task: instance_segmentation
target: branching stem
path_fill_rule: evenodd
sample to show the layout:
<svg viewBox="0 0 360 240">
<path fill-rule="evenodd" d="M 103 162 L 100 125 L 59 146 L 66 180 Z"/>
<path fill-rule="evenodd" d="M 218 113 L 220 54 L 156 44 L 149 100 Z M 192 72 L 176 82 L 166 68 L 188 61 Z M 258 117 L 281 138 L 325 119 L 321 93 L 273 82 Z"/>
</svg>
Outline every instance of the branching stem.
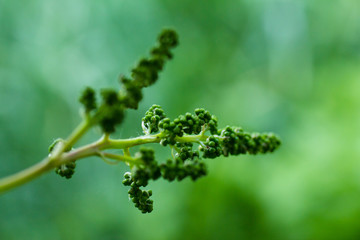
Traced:
<svg viewBox="0 0 360 240">
<path fill-rule="evenodd" d="M 125 139 L 110 139 L 108 134 L 103 135 L 99 140 L 68 152 L 64 151 L 73 146 L 86 132 L 91 126 L 91 122 L 84 120 L 73 132 L 68 139 L 62 142 L 56 146 L 51 154 L 40 162 L 24 170 L 7 177 L 0 179 L 0 194 L 11 189 L 24 184 L 40 176 L 45 173 L 50 171 L 64 164 L 87 157 L 94 156 L 99 156 L 99 152 L 103 157 L 124 162 L 132 165 L 137 163 L 141 159 L 134 158 L 130 156 L 129 148 L 140 145 L 151 143 L 160 143 L 161 140 L 167 136 L 163 131 L 157 134 L 140 136 L 140 137 Z M 176 137 L 175 140 L 181 143 L 190 142 L 199 143 L 206 140 L 208 138 L 202 132 L 198 135 L 185 135 L 181 137 Z M 123 149 L 124 155 L 102 152 L 107 149 Z"/>
</svg>

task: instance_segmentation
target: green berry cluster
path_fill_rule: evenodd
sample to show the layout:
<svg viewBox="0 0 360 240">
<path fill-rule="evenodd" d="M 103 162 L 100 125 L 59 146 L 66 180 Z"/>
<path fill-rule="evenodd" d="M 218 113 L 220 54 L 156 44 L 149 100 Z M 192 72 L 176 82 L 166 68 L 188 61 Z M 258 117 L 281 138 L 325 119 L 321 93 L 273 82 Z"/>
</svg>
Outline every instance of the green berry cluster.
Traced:
<svg viewBox="0 0 360 240">
<path fill-rule="evenodd" d="M 137 67 L 132 70 L 133 84 L 139 87 L 147 87 L 155 83 L 158 78 L 158 74 L 163 68 L 165 61 L 172 58 L 171 49 L 178 45 L 178 36 L 176 32 L 172 30 L 165 30 L 159 35 L 158 39 L 159 45 L 155 47 L 151 50 L 151 57 L 147 59 L 147 58 L 141 59 L 137 66 Z"/>
<path fill-rule="evenodd" d="M 211 134 L 216 134 L 217 132 L 217 124 L 218 120 L 217 120 L 216 116 L 212 115 L 206 110 L 202 108 L 198 108 L 194 110 L 197 117 L 199 120 L 199 124 L 203 126 L 206 124 L 206 127 L 208 127 L 210 131 Z M 196 133 L 195 131 L 194 133 Z"/>
<path fill-rule="evenodd" d="M 151 190 L 148 191 L 139 189 L 142 187 L 146 187 L 150 180 L 156 180 L 162 177 L 162 178 L 171 182 L 176 179 L 180 181 L 189 176 L 194 181 L 200 177 L 206 175 L 206 165 L 200 160 L 198 151 L 192 151 L 192 143 L 177 143 L 175 147 L 178 151 L 174 160 L 168 159 L 165 163 L 159 164 L 155 161 L 154 152 L 151 148 L 141 148 L 139 152 L 135 156 L 141 163 L 132 167 L 131 172 L 125 172 L 123 183 L 126 186 L 130 186 L 128 193 L 130 198 L 138 209 L 143 213 L 150 213 L 153 209 L 153 201 L 149 198 L 152 194 Z"/>
<path fill-rule="evenodd" d="M 74 162 L 71 162 L 64 164 L 60 166 L 55 169 L 55 173 L 61 176 L 61 177 L 65 177 L 66 179 L 70 179 L 73 175 L 75 172 L 76 163 Z"/>
<path fill-rule="evenodd" d="M 218 134 L 213 135 L 207 138 L 199 148 L 203 153 L 203 158 L 214 158 L 218 157 L 222 155 L 224 156 L 244 154 L 252 154 L 272 152 L 279 146 L 281 142 L 278 137 L 271 133 L 267 134 L 252 133 L 244 132 L 241 128 L 237 127 L 232 127 L 228 126 L 223 129 L 218 130 Z"/>
<path fill-rule="evenodd" d="M 206 175 L 207 171 L 205 163 L 200 159 L 196 159 L 183 161 L 179 158 L 175 158 L 175 163 L 173 160 L 169 159 L 165 163 L 161 164 L 162 177 L 170 182 L 176 180 L 180 181 L 186 178 L 187 177 L 189 177 L 194 181 L 201 177 Z"/>
<path fill-rule="evenodd" d="M 204 109 L 196 109 L 194 114 L 188 113 L 179 116 L 172 121 L 165 114 L 162 108 L 158 105 L 153 105 L 146 113 L 142 120 L 142 126 L 146 135 L 158 132 L 155 136 L 159 139 L 159 143 L 163 146 L 170 146 L 173 154 L 173 158 L 159 164 L 155 160 L 154 153 L 151 149 L 143 148 L 134 156 L 140 161 L 132 167 L 131 173 L 125 173 L 124 185 L 130 186 L 129 195 L 136 207 L 144 213 L 152 211 L 153 207 L 153 201 L 148 198 L 152 195 L 147 191 L 141 190 L 140 187 L 144 187 L 148 185 L 149 180 L 155 180 L 162 178 L 171 182 L 175 180 L 181 181 L 189 176 L 194 181 L 207 174 L 206 165 L 201 158 L 215 158 L 222 155 L 227 156 L 231 155 L 264 153 L 274 151 L 280 144 L 280 140 L 273 134 L 252 134 L 244 132 L 241 128 L 228 126 L 223 129 L 217 129 L 217 118 Z M 194 143 L 199 145 L 200 152 L 194 149 Z M 206 132 L 210 132 L 209 136 L 205 135 Z"/>
<path fill-rule="evenodd" d="M 140 187 L 142 185 L 138 185 L 133 179 L 130 172 L 126 172 L 124 176 L 123 184 L 126 186 L 131 186 L 130 190 L 128 191 L 130 199 L 132 199 L 132 201 L 135 205 L 135 207 L 139 209 L 142 213 L 148 213 L 152 212 L 153 208 L 153 200 L 150 199 L 151 194 L 152 196 L 152 191 L 141 190 Z"/>
<path fill-rule="evenodd" d="M 203 152 L 203 157 L 206 158 L 215 158 L 220 156 L 223 154 L 223 150 L 220 144 L 220 143 L 219 139 L 214 136 L 211 136 L 206 139 L 207 140 L 203 143 L 204 144 L 199 146 L 199 150 Z"/>
<path fill-rule="evenodd" d="M 153 209 L 153 201 L 149 199 L 151 195 L 151 191 L 140 190 L 140 187 L 147 187 L 149 180 L 157 180 L 161 175 L 160 168 L 156 161 L 155 162 L 154 151 L 150 148 L 143 148 L 136 154 L 136 158 L 143 164 L 139 164 L 133 167 L 130 172 L 125 173 L 123 183 L 126 186 L 130 186 L 129 196 L 135 204 L 138 209 L 144 213 L 150 213 Z"/>
<path fill-rule="evenodd" d="M 141 59 L 135 68 L 131 69 L 131 79 L 125 76 L 119 77 L 123 87 L 122 91 L 116 91 L 112 89 L 106 89 L 101 92 L 102 101 L 101 105 L 97 108 L 95 92 L 92 88 L 86 88 L 83 92 L 79 99 L 80 102 L 83 106 L 87 115 L 93 124 L 99 124 L 104 133 L 111 133 L 115 131 L 115 127 L 123 121 L 125 109 L 129 108 L 133 109 L 137 109 L 139 103 L 142 99 L 142 89 L 155 83 L 158 78 L 159 73 L 163 68 L 167 60 L 172 58 L 171 50 L 178 45 L 178 37 L 176 32 L 169 29 L 167 29 L 162 31 L 158 38 L 158 46 L 154 47 L 151 51 L 150 57 Z"/>
<path fill-rule="evenodd" d="M 144 133 L 147 134 L 148 134 L 160 131 L 159 130 L 159 124 L 160 120 L 163 120 L 166 116 L 162 108 L 158 105 L 155 105 L 155 104 L 145 113 L 145 117 L 142 118 L 142 124 Z"/>
<path fill-rule="evenodd" d="M 97 108 L 96 101 L 96 94 L 94 90 L 92 88 L 88 87 L 82 92 L 82 94 L 79 99 L 80 103 L 84 106 L 85 112 L 88 113 Z"/>
<path fill-rule="evenodd" d="M 184 143 L 176 143 L 174 146 L 177 152 L 175 155 L 175 158 L 179 158 L 178 157 L 183 161 L 187 160 L 188 159 L 192 159 L 199 158 L 199 152 L 195 150 L 194 152 L 193 149 L 193 143 L 191 142 L 186 142 Z"/>
<path fill-rule="evenodd" d="M 223 130 L 219 131 L 220 133 L 219 140 L 220 138 L 220 143 L 222 147 L 222 154 L 227 157 L 229 154 L 234 155 L 245 154 L 247 153 L 252 154 L 272 152 L 277 148 L 278 148 L 281 143 L 278 137 L 272 133 L 268 134 L 250 133 L 244 132 L 241 128 L 226 126 Z"/>
<path fill-rule="evenodd" d="M 175 137 L 181 137 L 185 134 L 198 134 L 202 131 L 210 130 L 211 134 L 217 132 L 217 118 L 209 113 L 209 112 L 201 108 L 198 109 L 195 109 L 195 114 L 187 113 L 183 115 L 180 115 L 172 121 L 168 118 L 164 118 L 160 121 L 158 126 L 160 130 L 165 133 L 167 137 L 160 142 L 162 146 L 167 146 L 168 144 L 172 145 L 176 144 Z"/>
<path fill-rule="evenodd" d="M 206 175 L 207 171 L 205 165 L 199 157 L 199 151 L 193 151 L 193 143 L 189 142 L 187 143 L 177 143 L 172 147 L 175 149 L 176 153 L 173 160 L 169 159 L 164 163 L 160 165 L 163 178 L 171 182 L 176 179 L 180 181 L 189 176 L 194 181 L 200 177 Z"/>
<path fill-rule="evenodd" d="M 76 163 L 73 161 L 70 162 L 65 164 L 63 164 L 61 165 L 55 169 L 55 173 L 59 175 L 68 179 L 70 179 L 75 172 Z M 58 138 L 60 139 L 57 139 L 50 145 L 48 150 L 50 154 L 51 154 L 57 144 L 64 141 L 65 140 Z M 69 148 L 65 149 L 65 152 L 69 152 L 71 149 L 72 148 Z"/>
<path fill-rule="evenodd" d="M 124 117 L 124 111 L 125 109 L 120 100 L 116 91 L 112 89 L 103 89 L 101 92 L 102 99 L 103 101 L 99 112 L 98 110 L 97 116 L 99 119 L 99 123 L 103 131 L 107 133 L 111 133 L 115 131 L 115 126 L 123 121 Z"/>
</svg>

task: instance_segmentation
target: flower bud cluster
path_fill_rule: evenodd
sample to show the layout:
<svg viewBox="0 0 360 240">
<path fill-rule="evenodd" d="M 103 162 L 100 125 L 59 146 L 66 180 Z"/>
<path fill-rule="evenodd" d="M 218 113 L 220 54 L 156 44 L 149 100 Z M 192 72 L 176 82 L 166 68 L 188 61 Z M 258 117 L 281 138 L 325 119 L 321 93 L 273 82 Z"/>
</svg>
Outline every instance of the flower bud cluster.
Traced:
<svg viewBox="0 0 360 240">
<path fill-rule="evenodd" d="M 171 50 L 178 45 L 178 37 L 176 32 L 172 30 L 166 29 L 161 32 L 158 38 L 158 45 L 151 50 L 151 56 L 148 58 L 144 58 L 139 61 L 136 67 L 132 69 L 131 79 L 124 76 L 120 77 L 120 81 L 122 84 L 123 90 L 119 92 L 112 89 L 106 89 L 101 92 L 102 98 L 102 104 L 97 108 L 95 93 L 94 89 L 88 88 L 85 89 L 79 99 L 80 102 L 83 106 L 88 117 L 91 117 L 91 123 L 95 124 L 99 124 L 104 133 L 111 133 L 115 131 L 115 127 L 123 122 L 125 108 L 137 109 L 139 103 L 142 99 L 142 89 L 155 83 L 158 78 L 158 74 L 163 68 L 167 60 L 172 58 Z M 89 113 L 95 110 L 92 115 Z"/>
<path fill-rule="evenodd" d="M 55 169 L 55 173 L 61 176 L 61 177 L 65 177 L 66 179 L 70 179 L 73 175 L 75 172 L 76 163 L 74 162 L 71 162 L 64 164 L 60 166 Z"/>
<path fill-rule="evenodd" d="M 124 175 L 123 185 L 124 184 L 126 186 L 130 186 L 131 187 L 129 191 L 128 192 L 130 198 L 135 205 L 135 207 L 139 209 L 142 213 L 148 213 L 152 212 L 153 208 L 153 200 L 150 199 L 151 194 L 152 196 L 152 192 L 151 190 L 145 191 L 147 190 L 141 190 L 140 187 L 142 185 L 138 185 L 134 180 L 131 173 L 127 171 Z"/>
<path fill-rule="evenodd" d="M 161 140 L 160 145 L 164 146 L 177 144 L 175 138 L 184 136 L 184 134 L 199 134 L 200 132 L 210 130 L 211 133 L 217 133 L 217 118 L 213 115 L 212 115 L 207 111 L 203 109 L 196 109 L 195 114 L 187 113 L 183 115 L 180 115 L 172 121 L 168 118 L 164 118 L 159 122 L 158 127 L 160 131 L 165 133 L 166 137 Z"/>
<path fill-rule="evenodd" d="M 153 133 L 159 131 L 159 127 L 158 127 L 160 120 L 164 119 L 166 116 L 162 108 L 158 105 L 153 104 L 150 108 L 145 114 L 145 117 L 142 118 L 142 124 L 144 133 L 147 134 Z"/>
<path fill-rule="evenodd" d="M 123 183 L 126 186 L 130 186 L 129 196 L 135 204 L 138 209 L 144 213 L 150 213 L 153 209 L 153 201 L 149 199 L 151 195 L 151 191 L 140 190 L 140 187 L 147 187 L 149 180 L 154 180 L 158 179 L 161 175 L 160 168 L 155 160 L 154 153 L 153 149 L 147 148 L 141 148 L 136 157 L 142 161 L 143 165 L 137 165 L 132 168 L 131 173 L 129 172 L 125 173 Z"/>
<path fill-rule="evenodd" d="M 199 150 L 203 152 L 203 157 L 206 158 L 215 158 L 220 156 L 223 154 L 222 147 L 221 147 L 219 139 L 214 136 L 211 136 L 206 139 L 207 140 L 203 143 L 204 144 L 199 146 Z"/>
<path fill-rule="evenodd" d="M 70 162 L 61 165 L 55 169 L 55 173 L 59 175 L 68 179 L 70 179 L 73 175 L 75 172 L 76 163 L 74 162 Z M 53 150 L 54 150 L 56 145 L 64 141 L 63 139 L 59 138 L 58 138 L 49 146 L 48 150 L 50 154 L 51 154 Z M 65 152 L 69 152 L 71 149 L 71 147 L 69 147 L 65 149 Z"/>
<path fill-rule="evenodd" d="M 170 182 L 175 180 L 176 178 L 179 182 L 180 181 L 189 176 L 194 181 L 198 179 L 198 178 L 206 175 L 207 173 L 206 166 L 204 162 L 199 159 L 189 160 L 183 161 L 179 158 L 175 158 L 175 163 L 173 160 L 169 159 L 165 163 L 161 164 L 161 167 L 162 177 Z"/>
<path fill-rule="evenodd" d="M 141 190 L 140 187 L 146 187 L 150 180 L 156 180 L 161 177 L 169 181 L 177 180 L 180 181 L 189 176 L 193 180 L 195 180 L 207 173 L 205 164 L 199 159 L 199 151 L 192 151 L 192 143 L 177 143 L 175 146 L 178 152 L 176 154 L 175 160 L 167 160 L 166 163 L 159 164 L 155 161 L 153 149 L 147 148 L 141 148 L 139 152 L 134 156 L 141 161 L 142 164 L 138 164 L 132 167 L 131 172 L 125 173 L 123 183 L 126 186 L 130 186 L 129 195 L 136 207 L 144 213 L 152 212 L 153 207 L 153 201 L 148 198 L 152 195 L 147 191 Z"/>
<path fill-rule="evenodd" d="M 177 149 L 177 153 L 175 155 L 175 161 L 169 159 L 164 163 L 160 165 L 161 169 L 162 177 L 168 181 L 172 181 L 176 179 L 180 181 L 189 176 L 194 181 L 200 177 L 206 175 L 207 171 L 206 170 L 206 166 L 199 158 L 199 151 L 192 151 L 193 143 L 176 143 L 174 147 Z"/>
<path fill-rule="evenodd" d="M 178 157 L 183 161 L 187 160 L 188 159 L 192 159 L 199 158 L 199 152 L 197 151 L 193 151 L 193 143 L 189 142 L 184 142 L 186 143 L 177 143 L 173 146 L 177 149 L 177 153 L 175 155 L 176 159 Z"/>
<path fill-rule="evenodd" d="M 84 106 L 85 112 L 88 113 L 93 110 L 97 108 L 96 102 L 96 98 L 94 89 L 87 87 L 82 93 L 79 99 L 80 103 Z"/>
<path fill-rule="evenodd" d="M 142 88 L 147 87 L 153 84 L 157 81 L 159 73 L 163 68 L 166 61 L 172 58 L 171 49 L 177 46 L 178 42 L 178 37 L 176 32 L 172 30 L 166 29 L 161 32 L 158 38 L 159 45 L 155 47 L 151 50 L 151 54 L 150 58 L 144 58 L 140 60 L 136 67 L 132 70 L 131 79 L 124 77 L 121 78 L 124 88 L 121 97 L 124 103 L 127 108 L 138 109 L 138 104 L 142 98 Z"/>
<path fill-rule="evenodd" d="M 281 143 L 278 137 L 272 133 L 268 134 L 264 134 L 254 133 L 253 134 L 245 132 L 240 128 L 227 126 L 223 130 L 219 131 L 220 133 L 220 142 L 222 146 L 224 156 L 244 154 L 248 153 L 251 154 L 273 152 Z"/>
<path fill-rule="evenodd" d="M 104 133 L 111 133 L 115 131 L 115 126 L 119 124 L 123 121 L 124 115 L 124 107 L 121 103 L 118 93 L 115 90 L 111 89 L 102 89 L 101 94 L 103 102 L 100 109 L 98 112 L 100 119 L 99 123 Z"/>
<path fill-rule="evenodd" d="M 217 120 L 216 116 L 212 115 L 206 110 L 202 108 L 197 108 L 196 110 L 195 108 L 195 113 L 199 120 L 200 125 L 202 125 L 206 124 L 206 125 L 210 131 L 211 134 L 216 134 L 217 132 L 217 124 L 218 120 Z"/>
</svg>

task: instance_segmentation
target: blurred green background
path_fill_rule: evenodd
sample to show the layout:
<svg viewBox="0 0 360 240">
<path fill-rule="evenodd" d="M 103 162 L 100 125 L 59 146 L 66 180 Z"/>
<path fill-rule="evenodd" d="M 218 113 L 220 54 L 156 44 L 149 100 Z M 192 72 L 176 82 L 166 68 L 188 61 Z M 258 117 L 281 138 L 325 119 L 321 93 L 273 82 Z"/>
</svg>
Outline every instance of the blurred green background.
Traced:
<svg viewBox="0 0 360 240">
<path fill-rule="evenodd" d="M 231 157 L 207 160 L 210 174 L 194 183 L 188 179 L 180 183 L 154 182 L 149 186 L 154 192 L 154 212 L 143 216 L 128 199 L 127 190 L 121 183 L 126 166 L 110 166 L 95 158 L 80 161 L 75 176 L 69 181 L 50 173 L 26 185 L 0 196 L 0 240 L 35 239 L 152 239 L 276 239 L 360 239 L 360 4 L 358 0 L 334 1 L 270 1 L 230 0 L 184 1 L 90 0 L 46 0 L 14 1 L 0 0 L 0 176 L 6 176 L 33 164 L 46 156 L 48 146 L 55 138 L 67 136 L 80 120 L 78 98 L 79 92 L 88 85 L 98 88 L 118 86 L 117 78 L 120 73 L 128 74 L 138 59 L 147 54 L 157 35 L 165 27 L 173 27 L 179 32 L 181 45 L 175 50 L 175 58 L 166 67 L 157 84 L 146 90 L 138 111 L 128 110 L 126 121 L 113 137 L 134 137 L 141 133 L 140 120 L 146 109 L 154 103 L 161 104 L 170 118 L 202 106 L 218 117 L 220 126 L 237 125 L 249 131 L 275 132 L 281 136 L 283 144 L 276 153 L 268 155 Z M 83 143 L 96 139 L 101 131 L 93 130 L 83 139 Z M 164 159 L 169 155 L 169 151 L 156 146 L 158 159 Z"/>
</svg>

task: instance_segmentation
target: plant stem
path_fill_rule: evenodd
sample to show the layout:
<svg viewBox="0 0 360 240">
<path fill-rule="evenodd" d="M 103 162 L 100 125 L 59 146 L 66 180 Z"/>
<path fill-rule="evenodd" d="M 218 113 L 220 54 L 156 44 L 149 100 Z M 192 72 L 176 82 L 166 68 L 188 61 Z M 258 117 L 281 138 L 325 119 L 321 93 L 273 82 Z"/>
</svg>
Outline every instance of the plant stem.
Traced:
<svg viewBox="0 0 360 240">
<path fill-rule="evenodd" d="M 82 137 L 91 126 L 91 124 L 88 118 L 86 118 L 80 123 L 70 135 L 67 139 L 63 144 L 56 144 L 60 146 L 55 146 L 55 148 L 52 152 L 49 158 L 49 161 L 53 161 L 58 160 L 58 159 L 66 150 L 67 149 L 71 149 L 74 144 Z"/>
<path fill-rule="evenodd" d="M 105 135 L 97 141 L 65 153 L 65 149 L 67 149 L 77 142 L 84 133 L 88 130 L 91 125 L 88 121 L 83 121 L 64 143 L 55 148 L 49 156 L 40 162 L 24 170 L 4 178 L 0 179 L 0 194 L 16 187 L 22 185 L 47 172 L 67 163 L 91 156 L 99 156 L 100 153 L 104 157 L 133 164 L 139 160 L 130 156 L 128 149 L 134 146 L 151 143 L 159 143 L 167 135 L 163 132 L 152 135 L 141 136 L 136 138 L 122 139 L 110 139 L 108 135 Z M 201 134 L 197 135 L 185 135 L 181 137 L 176 137 L 175 140 L 180 143 L 191 142 L 199 143 L 206 140 L 207 136 Z M 107 149 L 123 149 L 125 154 L 123 156 L 115 154 L 99 152 Z"/>
<path fill-rule="evenodd" d="M 65 150 L 71 148 L 86 132 L 91 126 L 90 120 L 84 119 L 78 126 L 70 135 L 65 142 L 60 142 L 62 143 L 57 145 L 51 154 L 40 162 L 26 169 L 14 174 L 4 178 L 0 179 L 0 194 L 11 189 L 24 184 L 41 175 L 61 165 L 61 157 Z"/>
<path fill-rule="evenodd" d="M 38 163 L 28 168 L 10 176 L 0 179 L 0 193 L 2 193 L 6 191 L 26 183 L 35 178 L 38 177 L 44 173 L 49 171 L 55 167 L 50 163 L 48 158 L 45 158 L 45 159 Z"/>
</svg>

